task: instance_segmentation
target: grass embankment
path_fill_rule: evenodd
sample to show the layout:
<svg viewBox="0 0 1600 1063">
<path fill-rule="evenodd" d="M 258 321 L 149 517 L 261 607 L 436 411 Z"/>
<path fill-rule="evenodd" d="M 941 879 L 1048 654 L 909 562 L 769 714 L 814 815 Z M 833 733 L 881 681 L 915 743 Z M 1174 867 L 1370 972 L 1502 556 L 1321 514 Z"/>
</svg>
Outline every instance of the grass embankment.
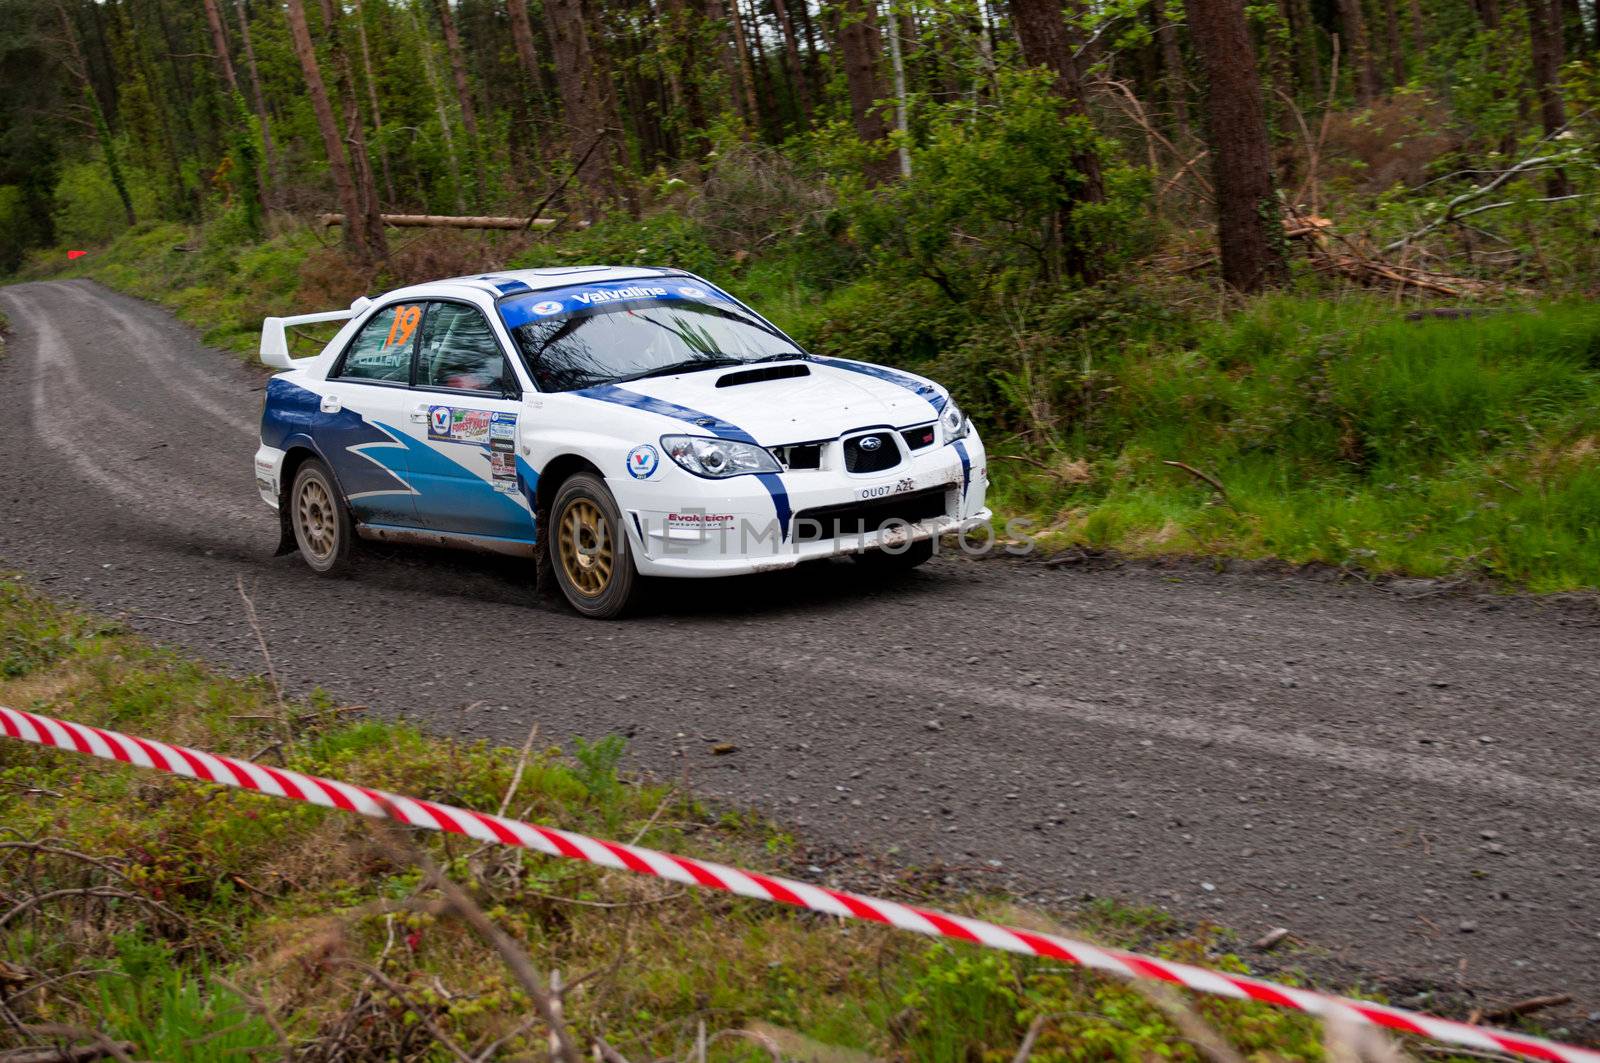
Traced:
<svg viewBox="0 0 1600 1063">
<path fill-rule="evenodd" d="M 494 266 L 601 260 L 680 264 L 722 281 L 816 350 L 913 367 L 947 383 L 986 430 L 997 511 L 1031 517 L 1046 547 L 1086 546 L 1136 555 L 1238 556 L 1335 565 L 1366 573 L 1491 578 L 1508 587 L 1547 592 L 1600 588 L 1600 308 L 1590 301 L 1501 307 L 1464 319 L 1412 319 L 1388 297 L 1326 289 L 1266 298 L 1218 316 L 1194 290 L 1165 291 L 1134 277 L 1009 309 L 954 306 L 930 284 L 890 287 L 869 279 L 822 282 L 815 248 L 780 250 L 736 264 L 711 252 L 692 223 L 667 213 L 638 223 L 613 223 L 546 242 L 515 234 L 407 236 L 381 275 L 360 275 L 306 229 L 291 229 L 263 245 L 240 244 L 221 231 L 148 224 L 67 268 L 173 307 L 215 343 L 253 353 L 262 315 L 342 306 L 354 291 Z M 1202 479 L 1166 462 L 1183 462 L 1219 481 L 1225 497 Z"/>
<path fill-rule="evenodd" d="M 498 1039 L 508 1057 L 537 1056 L 546 1036 L 522 990 L 495 953 L 439 909 L 439 893 L 362 818 L 0 740 L 0 1001 L 24 1024 L 91 1031 L 133 1044 L 131 1057 L 174 1061 L 302 1051 L 317 1059 L 459 1059 L 443 1039 L 474 1055 Z M 1085 972 L 917 938 L 451 837 L 419 833 L 415 839 L 539 966 L 566 974 L 566 1018 L 585 1053 L 597 1033 L 633 1060 L 688 1055 L 701 1022 L 714 1038 L 711 1059 L 767 1059 L 766 1050 L 736 1031 L 764 1032 L 794 1057 L 851 1061 L 855 1053 L 932 1060 L 1009 1059 L 1037 1016 L 1051 1016 L 1040 1030 L 1034 1060 L 1200 1058 L 1175 1024 L 1132 987 Z M 53 605 L 10 578 L 0 580 L 0 703 L 464 806 L 493 811 L 508 795 L 511 815 L 746 866 L 777 869 L 804 859 L 793 841 L 752 817 L 709 812 L 686 793 L 617 776 L 620 739 L 533 753 L 514 788 L 519 751 L 427 739 L 408 727 L 357 720 L 322 698 L 282 705 L 266 682 L 227 679 L 93 618 Z M 1192 997 L 1193 1012 L 1243 1052 L 1315 1059 L 1320 1032 L 1313 1022 L 1272 1008 Z M 1241 971 L 1215 931 L 1182 933 L 1157 914 L 1104 906 L 1079 919 L 1073 931 Z M 973 912 L 1048 928 L 1046 917 L 973 898 L 952 902 Z M 877 887 L 927 901 L 911 876 Z M 20 1040 L 14 1028 L 0 1023 L 0 1047 Z"/>
</svg>

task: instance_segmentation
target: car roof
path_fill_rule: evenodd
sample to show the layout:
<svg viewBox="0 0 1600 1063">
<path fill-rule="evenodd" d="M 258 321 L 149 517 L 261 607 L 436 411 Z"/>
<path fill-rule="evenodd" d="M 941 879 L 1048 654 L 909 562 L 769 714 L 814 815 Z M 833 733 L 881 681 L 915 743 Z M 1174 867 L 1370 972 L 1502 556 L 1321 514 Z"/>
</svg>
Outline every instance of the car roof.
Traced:
<svg viewBox="0 0 1600 1063">
<path fill-rule="evenodd" d="M 492 298 L 583 284 L 647 278 L 683 274 L 681 270 L 644 266 L 573 265 L 569 266 L 508 270 L 444 279 L 400 288 L 388 293 L 385 297 L 396 296 L 425 297 L 431 295 L 463 294 L 462 290 L 485 293 Z"/>
</svg>

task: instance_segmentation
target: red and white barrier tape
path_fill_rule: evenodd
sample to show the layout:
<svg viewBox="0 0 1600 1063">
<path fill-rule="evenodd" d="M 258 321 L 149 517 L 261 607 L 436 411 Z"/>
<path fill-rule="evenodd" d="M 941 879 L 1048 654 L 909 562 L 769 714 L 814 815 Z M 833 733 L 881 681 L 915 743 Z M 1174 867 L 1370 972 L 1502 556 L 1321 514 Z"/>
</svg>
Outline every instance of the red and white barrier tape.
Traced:
<svg viewBox="0 0 1600 1063">
<path fill-rule="evenodd" d="M 1506 1052 L 1555 1063 L 1600 1063 L 1600 1052 L 1357 1000 L 1342 998 L 977 920 L 743 870 L 275 768 L 12 709 L 0 705 L 0 729 L 10 738 L 378 818 L 392 815 L 411 826 L 462 834 L 484 841 L 525 847 L 544 853 L 837 916 L 885 924 L 922 934 L 1081 965 L 1127 978 L 1155 980 L 1221 996 L 1267 1003 L 1323 1017 L 1369 1025 L 1475 1049 Z"/>
</svg>

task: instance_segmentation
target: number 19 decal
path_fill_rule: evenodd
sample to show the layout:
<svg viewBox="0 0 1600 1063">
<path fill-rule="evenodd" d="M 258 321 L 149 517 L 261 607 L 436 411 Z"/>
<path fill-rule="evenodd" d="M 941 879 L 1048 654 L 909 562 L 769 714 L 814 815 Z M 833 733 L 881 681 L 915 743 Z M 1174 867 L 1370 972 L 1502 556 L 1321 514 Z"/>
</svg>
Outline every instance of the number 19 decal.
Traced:
<svg viewBox="0 0 1600 1063">
<path fill-rule="evenodd" d="M 403 345 L 410 340 L 420 320 L 423 308 L 419 305 L 397 307 L 393 321 L 384 346 Z"/>
</svg>

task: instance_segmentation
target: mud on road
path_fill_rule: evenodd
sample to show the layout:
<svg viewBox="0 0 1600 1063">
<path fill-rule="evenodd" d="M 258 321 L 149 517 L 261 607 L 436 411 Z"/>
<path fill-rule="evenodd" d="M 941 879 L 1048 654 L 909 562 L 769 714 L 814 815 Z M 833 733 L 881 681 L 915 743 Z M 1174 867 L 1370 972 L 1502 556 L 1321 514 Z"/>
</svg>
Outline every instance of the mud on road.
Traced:
<svg viewBox="0 0 1600 1063">
<path fill-rule="evenodd" d="M 549 740 L 626 733 L 633 765 L 758 808 L 839 850 L 993 869 L 986 881 L 1052 906 L 1105 896 L 1235 928 L 1245 941 L 1279 924 L 1328 956 L 1380 977 L 1458 987 L 1497 1001 L 1541 993 L 1572 992 L 1574 1018 L 1600 1011 L 1600 653 L 1594 614 L 1521 599 L 1427 597 L 1281 575 L 1130 566 L 1099 571 L 942 558 L 910 576 L 868 585 L 847 561 L 746 580 L 661 584 L 645 614 L 622 624 L 588 623 L 536 594 L 518 564 L 417 550 L 370 555 L 354 580 L 318 580 L 294 556 L 275 558 L 276 520 L 254 495 L 251 461 L 265 375 L 205 346 L 164 311 L 82 280 L 0 288 L 0 308 L 14 324 L 0 372 L 9 415 L 0 419 L 0 565 L 163 641 L 238 671 L 260 671 L 259 650 L 242 614 L 235 581 L 249 587 L 281 675 L 441 733 L 520 743 L 534 720 Z"/>
</svg>

